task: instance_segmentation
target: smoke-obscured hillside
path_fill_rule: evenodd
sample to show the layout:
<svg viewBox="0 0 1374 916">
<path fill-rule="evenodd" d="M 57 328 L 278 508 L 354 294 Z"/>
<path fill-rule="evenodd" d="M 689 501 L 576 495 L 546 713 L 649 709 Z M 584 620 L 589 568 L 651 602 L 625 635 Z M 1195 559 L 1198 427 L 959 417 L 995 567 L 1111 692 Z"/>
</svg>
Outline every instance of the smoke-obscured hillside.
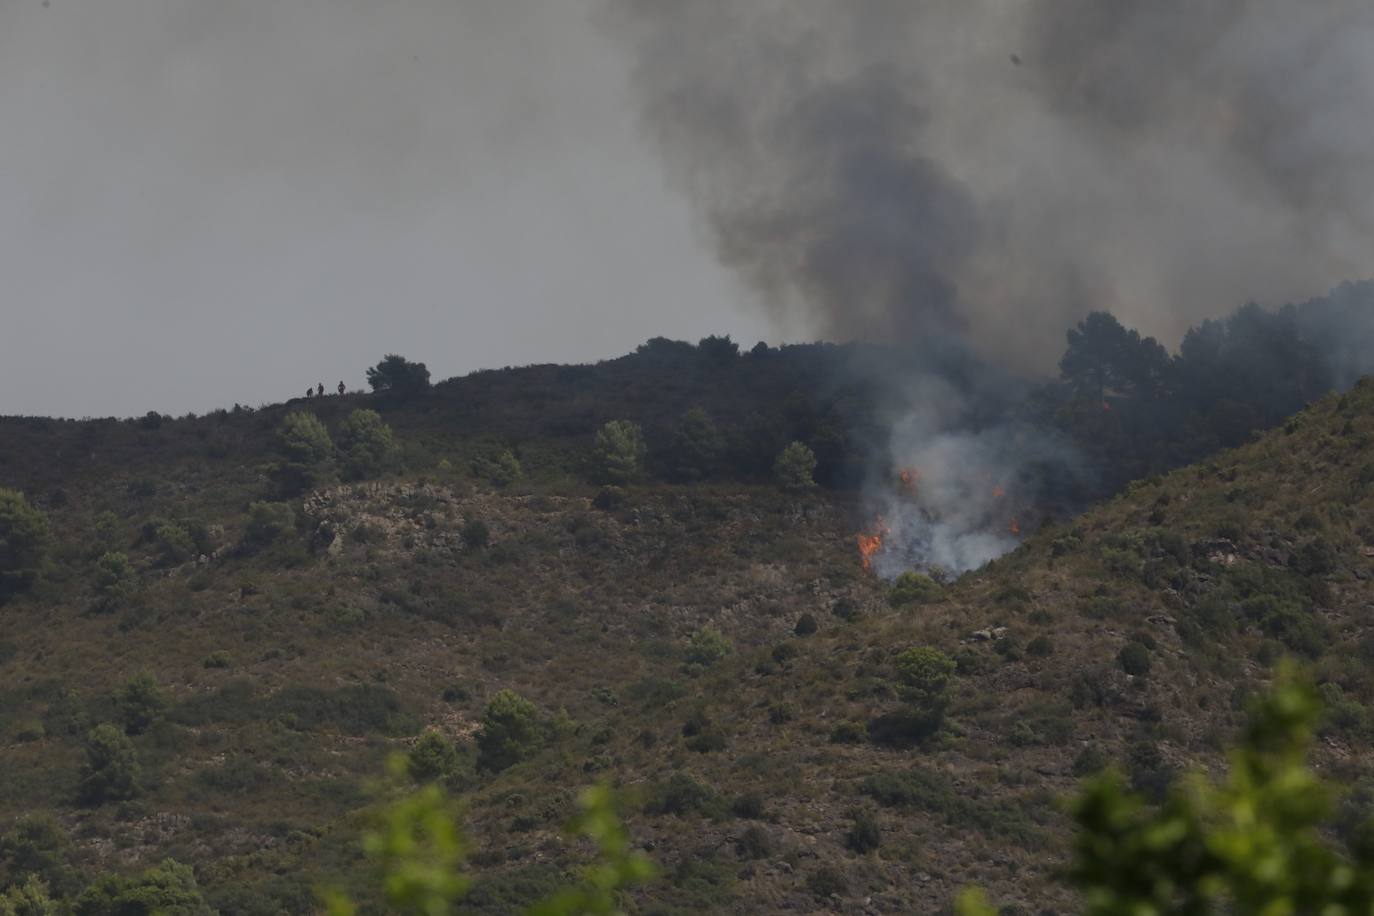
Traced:
<svg viewBox="0 0 1374 916">
<path fill-rule="evenodd" d="M 626 791 L 630 831 L 663 872 L 633 903 L 640 912 L 939 912 L 970 881 L 1032 911 L 1073 912 L 1075 903 L 1053 878 L 1068 838 L 1056 799 L 1105 762 L 1118 760 L 1141 791 L 1155 794 L 1189 765 L 1216 765 L 1248 693 L 1289 653 L 1313 665 L 1331 708 L 1321 763 L 1359 791 L 1335 825 L 1345 836 L 1365 813 L 1374 695 L 1364 609 L 1374 598 L 1374 391 L 1366 381 L 1344 394 L 1324 393 L 1352 379 L 1369 289 L 1350 287 L 1275 314 L 1252 308 L 1191 333 L 1177 357 L 1101 316 L 1072 334 L 1060 381 L 1032 383 L 961 352 L 818 345 L 738 352 L 728 341 L 652 341 L 635 354 L 595 366 L 540 366 L 486 373 L 371 395 L 332 396 L 182 419 L 0 421 L 0 484 L 7 537 L 0 555 L 0 890 L 39 876 L 53 895 L 100 914 L 172 886 L 192 913 L 310 913 L 318 884 L 344 886 L 376 911 L 376 894 L 357 842 L 389 755 L 408 754 L 415 780 L 439 779 L 466 799 L 475 913 L 503 913 L 544 895 L 587 855 L 559 831 L 577 788 L 604 778 Z M 906 575 L 915 546 L 977 535 L 1001 558 L 955 579 L 946 562 Z M 944 676 L 913 680 L 911 648 L 949 664 Z M 1145 474 L 1116 499 L 1075 517 L 1095 497 Z M 858 536 L 879 537 L 866 570 Z"/>
</svg>

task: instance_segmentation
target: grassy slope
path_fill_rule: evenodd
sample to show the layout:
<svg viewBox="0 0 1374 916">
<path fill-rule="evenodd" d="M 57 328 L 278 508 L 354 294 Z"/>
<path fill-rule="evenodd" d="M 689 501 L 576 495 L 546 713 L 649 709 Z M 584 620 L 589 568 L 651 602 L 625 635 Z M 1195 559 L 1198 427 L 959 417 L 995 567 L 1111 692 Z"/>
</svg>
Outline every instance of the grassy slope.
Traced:
<svg viewBox="0 0 1374 916">
<path fill-rule="evenodd" d="M 542 754 L 495 777 L 472 774 L 465 780 L 479 881 L 472 907 L 496 913 L 542 889 L 580 855 L 557 832 L 574 787 L 605 777 L 632 787 L 641 800 L 630 820 L 666 873 L 642 901 L 647 912 L 815 909 L 815 876 L 829 866 L 845 877 L 842 910 L 936 912 L 964 882 L 980 882 L 1001 899 L 1070 908 L 1051 876 L 1067 831 L 1054 803 L 1098 757 L 1122 759 L 1146 788 L 1186 764 L 1216 765 L 1246 692 L 1284 649 L 1310 655 L 1338 708 L 1324 745 L 1325 763 L 1351 782 L 1362 779 L 1369 749 L 1366 611 L 1371 605 L 1374 385 L 1322 403 L 1252 446 L 1146 484 L 952 586 L 940 602 L 894 610 L 856 561 L 854 507 L 841 496 L 788 497 L 764 487 L 637 488 L 617 510 L 596 511 L 575 474 L 585 424 L 538 430 L 550 413 L 589 420 L 600 411 L 651 410 L 652 393 L 610 395 L 615 379 L 552 412 L 547 401 L 564 388 L 550 367 L 515 383 L 504 373 L 468 380 L 422 410 L 392 410 L 388 418 L 422 463 L 451 455 L 459 470 L 340 489 L 310 507 L 312 523 L 329 515 L 346 531 L 340 553 L 311 552 L 306 534 L 265 551 L 162 569 L 148 547 L 131 547 L 147 583 L 141 601 L 116 615 L 90 613 L 92 560 L 103 550 L 137 544 L 137 528 L 152 514 L 201 517 L 225 548 L 237 543 L 277 411 L 162 425 L 7 422 L 2 484 L 18 484 L 47 503 L 61 538 L 55 577 L 4 609 L 0 678 L 0 822 L 38 809 L 54 811 L 78 840 L 86 867 L 126 869 L 170 855 L 193 863 L 225 912 L 299 911 L 311 880 L 355 880 L 357 816 L 385 757 L 427 726 L 465 742 L 492 692 L 510 686 L 537 702 L 554 736 Z M 88 809 L 72 803 L 85 725 L 114 717 L 111 693 L 137 670 L 151 670 L 175 700 L 166 719 L 136 739 L 148 789 L 137 801 Z M 946 734 L 922 747 L 897 749 L 842 740 L 900 705 L 892 688 L 892 656 L 917 643 L 938 646 L 961 662 Z M 496 495 L 462 473 L 464 449 L 484 431 L 518 440 L 532 482 Z M 735 653 L 703 674 L 684 670 L 685 639 L 708 622 L 732 637 Z M 844 842 L 858 809 L 877 821 L 884 839 L 877 851 L 858 856 Z M 1115 657 L 1128 640 L 1148 645 L 1151 674 L 1128 678 Z M 491 547 L 472 550 L 455 533 L 473 517 L 491 527 Z M 682 788 L 685 773 L 700 790 L 680 814 L 655 813 Z M 811 612 L 821 628 L 806 639 L 790 635 L 797 618 Z M 762 817 L 738 817 L 732 804 L 754 793 Z M 312 404 L 332 421 L 350 402 Z M 973 631 L 1006 626 L 1003 640 L 978 640 Z M 228 668 L 204 667 L 212 652 L 226 653 Z M 752 826 L 756 852 L 735 848 Z"/>
</svg>

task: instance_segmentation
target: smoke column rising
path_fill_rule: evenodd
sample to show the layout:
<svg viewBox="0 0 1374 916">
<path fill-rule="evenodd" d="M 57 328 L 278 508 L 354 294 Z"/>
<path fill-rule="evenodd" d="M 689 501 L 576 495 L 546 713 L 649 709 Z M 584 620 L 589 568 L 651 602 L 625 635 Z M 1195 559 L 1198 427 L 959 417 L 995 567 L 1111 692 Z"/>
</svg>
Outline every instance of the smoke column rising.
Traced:
<svg viewBox="0 0 1374 916">
<path fill-rule="evenodd" d="M 869 500 L 885 515 L 889 536 L 874 568 L 889 577 L 909 566 L 977 567 L 1017 543 L 1007 513 L 1036 498 L 1034 467 L 1073 473 L 1074 457 L 1048 434 L 976 417 L 978 398 L 949 379 L 932 354 L 965 351 L 1013 371 L 1044 371 L 1062 351 L 1064 329 L 1092 309 L 1107 309 L 1143 332 L 1174 344 L 1189 325 L 1248 301 L 1290 301 L 1366 272 L 1374 227 L 1374 6 L 1363 0 L 1034 0 L 1013 4 L 998 0 L 692 0 L 607 0 L 602 24 L 630 49 L 643 125 L 662 153 L 669 175 L 713 234 L 720 259 L 743 277 L 780 327 L 912 347 L 918 369 L 894 381 L 890 463 L 920 470 L 917 486 L 903 494 L 877 469 Z"/>
<path fill-rule="evenodd" d="M 1185 327 L 1247 301 L 1290 302 L 1366 272 L 1374 223 L 1374 33 L 1374 6 L 1362 0 L 1158 0 L 1148 3 L 1119 0 L 872 0 L 860 4 L 827 0 L 608 0 L 602 23 L 630 49 L 643 123 L 663 155 L 669 174 L 713 231 L 720 258 L 746 278 L 782 325 L 838 337 L 906 341 L 948 333 L 966 334 L 979 352 L 1021 369 L 1046 369 L 1061 350 L 1063 329 L 1092 308 L 1107 308 L 1144 333 L 1175 343 Z"/>
</svg>

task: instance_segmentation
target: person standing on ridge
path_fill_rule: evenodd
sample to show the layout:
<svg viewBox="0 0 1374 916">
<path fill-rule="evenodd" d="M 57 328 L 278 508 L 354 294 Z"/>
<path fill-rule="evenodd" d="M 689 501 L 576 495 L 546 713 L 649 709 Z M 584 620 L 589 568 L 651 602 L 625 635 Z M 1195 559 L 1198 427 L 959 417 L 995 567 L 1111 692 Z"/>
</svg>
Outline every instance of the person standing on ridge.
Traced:
<svg viewBox="0 0 1374 916">
<path fill-rule="evenodd" d="M 344 382 L 340 381 L 338 384 L 337 389 L 339 396 L 344 396 L 346 392 L 346 387 Z"/>
<path fill-rule="evenodd" d="M 322 397 L 324 396 L 324 387 L 321 381 L 318 385 L 317 396 Z"/>
</svg>

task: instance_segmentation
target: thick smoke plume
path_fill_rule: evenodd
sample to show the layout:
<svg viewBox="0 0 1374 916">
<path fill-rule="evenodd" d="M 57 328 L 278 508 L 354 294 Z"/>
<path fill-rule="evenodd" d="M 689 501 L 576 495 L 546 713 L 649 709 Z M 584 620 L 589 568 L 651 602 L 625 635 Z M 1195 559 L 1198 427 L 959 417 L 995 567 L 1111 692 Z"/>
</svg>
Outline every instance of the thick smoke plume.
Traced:
<svg viewBox="0 0 1374 916">
<path fill-rule="evenodd" d="M 786 327 L 843 338 L 912 339 L 950 332 L 966 333 L 978 350 L 1019 368 L 1045 369 L 1058 357 L 1064 328 L 1091 309 L 1107 309 L 1142 332 L 1175 344 L 1185 327 L 1251 300 L 1269 304 L 1300 299 L 1367 272 L 1374 220 L 1374 6 L 1362 0 L 1028 0 L 869 0 L 860 4 L 829 0 L 610 0 L 604 21 L 631 47 L 644 123 L 662 151 L 673 179 L 693 200 L 713 233 L 722 259 L 748 278 Z"/>
<path fill-rule="evenodd" d="M 644 124 L 663 153 L 671 179 L 694 202 L 724 261 L 748 280 L 784 330 L 898 343 L 928 354 L 953 348 L 1017 370 L 1048 370 L 1062 351 L 1064 329 L 1093 309 L 1109 310 L 1142 332 L 1175 344 L 1186 327 L 1248 301 L 1290 302 L 1367 272 L 1374 222 L 1374 6 L 1365 0 L 1026 0 L 870 0 L 854 4 L 834 0 L 608 0 L 605 24 L 631 47 Z M 892 421 L 891 464 L 920 471 L 913 487 L 875 486 L 889 534 L 878 571 L 909 565 L 977 566 L 1016 543 L 1015 501 L 1034 499 L 1031 468 L 1073 465 L 1059 445 L 1010 421 L 984 418 L 968 392 L 933 369 L 906 376 Z"/>
</svg>

